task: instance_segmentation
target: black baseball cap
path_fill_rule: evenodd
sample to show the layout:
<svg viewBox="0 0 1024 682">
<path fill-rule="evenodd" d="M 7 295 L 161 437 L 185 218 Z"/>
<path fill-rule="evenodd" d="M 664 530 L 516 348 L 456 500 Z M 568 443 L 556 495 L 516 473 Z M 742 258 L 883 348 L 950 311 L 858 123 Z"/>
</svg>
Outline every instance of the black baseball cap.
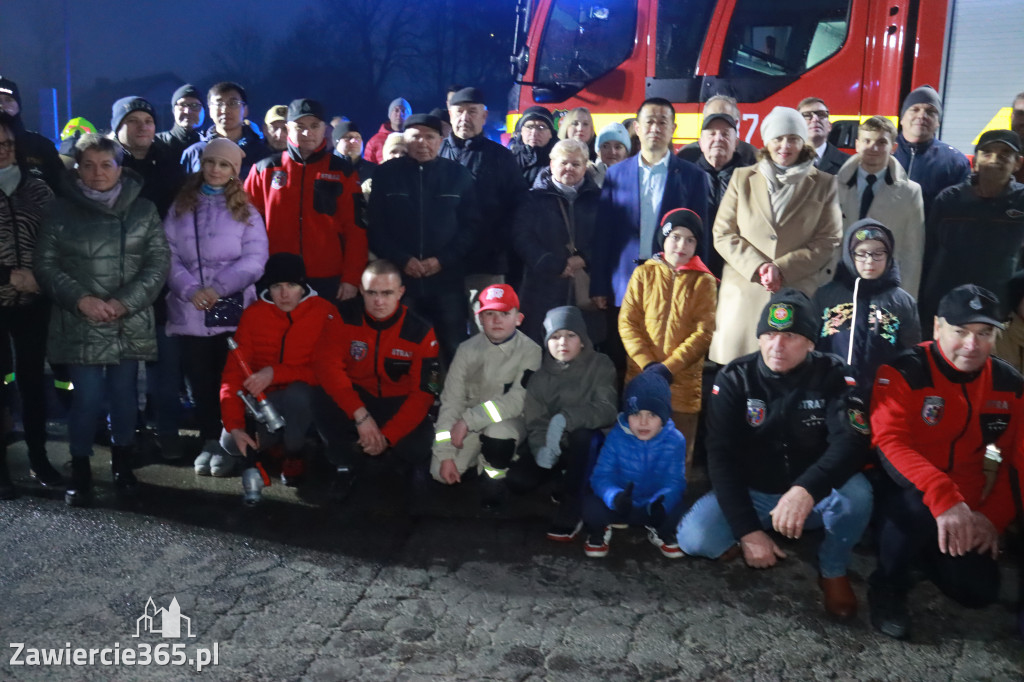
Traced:
<svg viewBox="0 0 1024 682">
<path fill-rule="evenodd" d="M 731 115 L 724 113 L 714 113 L 704 117 L 701 130 L 706 130 L 713 121 L 720 120 L 725 121 L 733 128 L 737 128 L 737 122 Z"/>
<path fill-rule="evenodd" d="M 454 93 L 450 101 L 450 106 L 461 104 L 484 104 L 485 100 L 482 91 L 474 87 L 466 87 Z"/>
<path fill-rule="evenodd" d="M 993 143 L 1002 143 L 1010 147 L 1020 155 L 1022 145 L 1020 136 L 1015 131 L 1004 129 L 997 129 L 995 130 L 988 130 L 981 135 L 975 149 L 975 153 L 986 145 Z"/>
<path fill-rule="evenodd" d="M 428 127 L 442 134 L 442 122 L 438 117 L 427 114 L 413 114 L 406 119 L 403 126 L 407 129 L 414 126 L 423 126 Z"/>
<path fill-rule="evenodd" d="M 300 98 L 292 101 L 288 107 L 287 118 L 287 122 L 293 122 L 304 116 L 314 116 L 322 121 L 326 122 L 324 109 L 321 103 L 315 100 L 307 98 Z"/>
<path fill-rule="evenodd" d="M 1000 329 L 1005 328 L 1000 319 L 999 301 L 995 294 L 985 288 L 972 284 L 966 284 L 954 288 L 941 299 L 938 306 L 937 316 L 943 318 L 947 323 L 957 326 L 975 323 L 988 324 Z"/>
</svg>

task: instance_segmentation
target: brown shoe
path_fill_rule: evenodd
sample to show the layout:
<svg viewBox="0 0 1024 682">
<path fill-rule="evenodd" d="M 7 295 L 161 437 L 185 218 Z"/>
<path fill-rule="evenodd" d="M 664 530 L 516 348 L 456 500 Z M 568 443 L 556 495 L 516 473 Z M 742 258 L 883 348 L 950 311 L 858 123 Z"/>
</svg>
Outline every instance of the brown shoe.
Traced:
<svg viewBox="0 0 1024 682">
<path fill-rule="evenodd" d="M 731 546 L 728 550 L 718 557 L 717 561 L 724 563 L 728 563 L 742 556 L 742 547 L 738 544 Z"/>
<path fill-rule="evenodd" d="M 824 605 L 826 612 L 835 617 L 842 620 L 852 619 L 856 615 L 858 603 L 847 576 L 842 576 L 834 578 L 827 578 L 819 577 L 818 584 L 822 591 L 824 599 Z"/>
</svg>

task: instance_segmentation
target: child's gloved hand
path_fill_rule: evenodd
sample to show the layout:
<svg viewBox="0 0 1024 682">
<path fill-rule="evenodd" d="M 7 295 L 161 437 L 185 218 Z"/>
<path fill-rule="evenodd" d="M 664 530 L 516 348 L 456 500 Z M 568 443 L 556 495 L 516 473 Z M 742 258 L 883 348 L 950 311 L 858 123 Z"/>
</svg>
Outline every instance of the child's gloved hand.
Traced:
<svg viewBox="0 0 1024 682">
<path fill-rule="evenodd" d="M 632 494 L 635 486 L 634 482 L 630 481 L 625 488 L 615 495 L 613 499 L 612 509 L 621 514 L 628 514 L 632 505 Z"/>
<path fill-rule="evenodd" d="M 664 495 L 660 495 L 649 503 L 647 510 L 649 517 L 650 525 L 655 528 L 660 527 L 665 520 L 666 512 L 664 505 Z"/>
<path fill-rule="evenodd" d="M 534 455 L 536 463 L 539 467 L 546 469 L 551 469 L 557 461 L 560 455 L 560 450 L 553 450 L 546 445 L 541 447 L 540 447 Z"/>
<path fill-rule="evenodd" d="M 672 373 L 669 370 L 662 362 L 651 362 L 643 370 L 644 372 L 656 374 L 664 378 L 667 382 L 671 384 L 673 377 Z"/>
</svg>

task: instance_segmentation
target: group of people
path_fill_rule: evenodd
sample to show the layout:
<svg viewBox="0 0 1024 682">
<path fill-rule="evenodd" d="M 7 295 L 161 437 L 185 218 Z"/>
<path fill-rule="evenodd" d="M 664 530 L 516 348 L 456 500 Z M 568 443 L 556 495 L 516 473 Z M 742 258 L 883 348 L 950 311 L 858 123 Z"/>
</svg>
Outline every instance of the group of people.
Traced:
<svg viewBox="0 0 1024 682">
<path fill-rule="evenodd" d="M 173 94 L 174 127 L 158 135 L 156 107 L 139 96 L 116 100 L 108 135 L 85 133 L 65 147 L 68 171 L 51 143 L 24 128 L 17 84 L 0 77 L 0 320 L 7 365 L 14 369 L 32 472 L 42 486 L 65 486 L 68 505 L 89 505 L 93 490 L 90 462 L 97 426 L 109 414 L 113 480 L 118 496 L 135 496 L 138 365 L 145 363 L 161 452 L 169 459 L 181 458 L 179 389 L 185 382 L 195 402 L 203 446 L 193 464 L 197 475 L 241 475 L 245 501 L 257 504 L 272 471 L 294 484 L 320 446 L 333 472 L 331 498 L 343 502 L 369 462 L 379 462 L 415 496 L 431 485 L 462 486 L 472 479 L 486 508 L 544 487 L 557 500 L 547 537 L 568 543 L 582 533 L 587 557 L 607 556 L 615 528 L 641 525 L 664 557 L 742 558 L 750 567 L 767 568 L 786 555 L 775 540 L 822 527 L 818 583 L 827 613 L 848 620 L 858 607 L 847 573 L 853 548 L 872 523 L 880 557 L 869 587 L 872 624 L 886 636 L 908 637 L 911 571 L 920 566 L 953 599 L 976 608 L 997 599 L 999 538 L 1018 506 L 1024 400 L 1024 274 L 1016 274 L 1024 237 L 1024 188 L 1013 176 L 1021 172 L 1024 92 L 1014 101 L 1013 129 L 988 131 L 979 138 L 973 162 L 937 138 L 942 99 L 927 85 L 908 94 L 896 125 L 878 115 L 859 123 L 853 156 L 829 143 L 829 111 L 819 97 L 776 108 L 761 123 L 762 150 L 739 141 L 736 100 L 716 95 L 705 103 L 699 141 L 674 152 L 675 109 L 666 99 L 647 99 L 632 119 L 597 130 L 586 108 L 557 117 L 540 106 L 519 116 L 509 149 L 485 136 L 486 98 L 474 87 L 451 87 L 444 107 L 418 115 L 402 97 L 388 105 L 388 120 L 364 145 L 358 126 L 305 97 L 268 110 L 262 136 L 248 124 L 247 94 L 239 83 L 215 83 L 204 100 L 187 84 Z M 73 388 L 68 421 L 72 479 L 67 483 L 45 456 L 45 361 Z M 687 510 L 682 502 L 697 447 L 706 454 L 711 490 Z M 0 460 L 0 499 L 16 493 L 4 460 Z M 212 126 L 198 131 L 208 109 Z"/>
</svg>

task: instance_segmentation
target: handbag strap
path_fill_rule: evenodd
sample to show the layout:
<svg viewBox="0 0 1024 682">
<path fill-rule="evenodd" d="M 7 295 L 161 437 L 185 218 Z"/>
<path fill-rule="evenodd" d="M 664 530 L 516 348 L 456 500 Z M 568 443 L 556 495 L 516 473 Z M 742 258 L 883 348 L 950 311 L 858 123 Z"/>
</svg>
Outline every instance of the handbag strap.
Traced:
<svg viewBox="0 0 1024 682">
<path fill-rule="evenodd" d="M 199 241 L 200 239 L 197 217 L 198 212 L 197 207 L 193 207 L 193 224 L 195 235 L 195 244 L 197 256 L 197 263 L 201 285 L 202 288 L 205 288 L 205 284 L 202 267 L 202 261 Z"/>
<path fill-rule="evenodd" d="M 569 218 L 563 201 L 560 197 L 556 198 L 565 223 L 569 240 L 569 246 L 572 252 L 576 252 L 576 247 L 574 241 L 574 231 L 572 223 Z"/>
</svg>

